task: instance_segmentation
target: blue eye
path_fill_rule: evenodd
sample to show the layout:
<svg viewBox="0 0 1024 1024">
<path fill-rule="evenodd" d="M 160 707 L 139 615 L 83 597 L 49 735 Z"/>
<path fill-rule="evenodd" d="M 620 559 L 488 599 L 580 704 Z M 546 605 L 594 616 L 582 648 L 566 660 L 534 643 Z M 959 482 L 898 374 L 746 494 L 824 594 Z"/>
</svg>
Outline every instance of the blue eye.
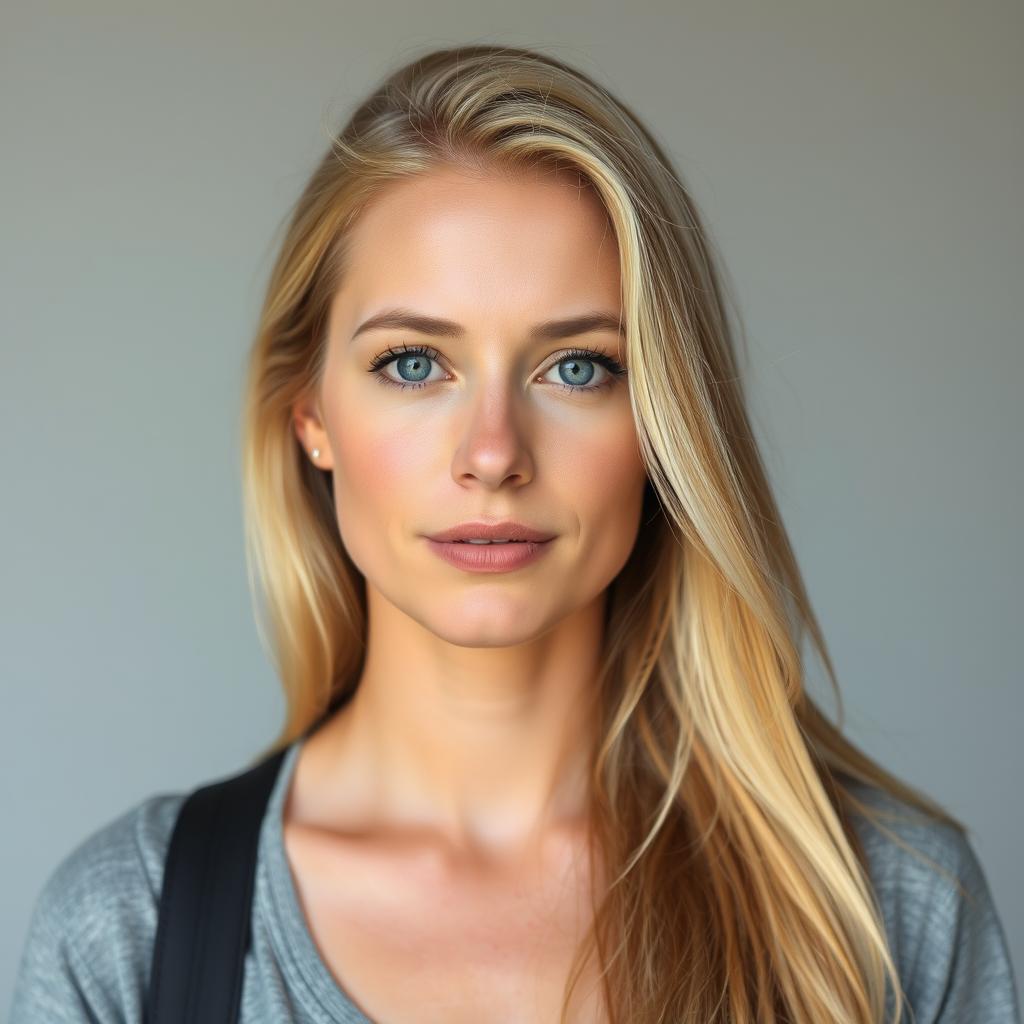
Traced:
<svg viewBox="0 0 1024 1024">
<path fill-rule="evenodd" d="M 551 369 L 557 370 L 563 379 L 555 382 L 566 391 L 596 391 L 615 384 L 620 376 L 624 376 L 626 371 L 616 360 L 602 353 L 580 349 L 573 349 L 562 356 Z M 605 369 L 605 379 L 596 385 L 591 385 L 587 382 L 593 379 L 595 372 L 592 367 L 596 364 Z M 562 370 L 563 364 L 568 366 L 567 370 Z"/>
<path fill-rule="evenodd" d="M 603 353 L 582 349 L 572 349 L 561 356 L 551 369 L 556 369 L 567 363 L 570 368 L 565 372 L 559 371 L 564 381 L 553 382 L 564 390 L 571 392 L 593 392 L 612 386 L 627 373 L 626 369 L 615 359 Z M 437 361 L 440 357 L 436 349 L 420 346 L 389 348 L 374 359 L 369 369 L 381 383 L 401 388 L 422 388 L 428 382 L 429 370 L 428 361 Z M 588 384 L 595 372 L 587 368 L 587 363 L 600 365 L 606 372 L 606 379 L 595 385 Z M 402 368 L 398 372 L 409 375 L 410 379 L 397 380 L 382 372 L 383 368 L 393 362 Z M 573 378 L 564 383 L 565 375 Z"/>
<path fill-rule="evenodd" d="M 429 373 L 428 361 L 435 361 L 440 357 L 436 350 L 419 347 L 395 349 L 390 348 L 375 359 L 371 365 L 370 370 L 382 382 L 399 387 L 424 387 L 426 382 L 425 378 Z M 396 380 L 381 372 L 382 367 L 393 362 L 401 365 L 404 372 L 411 375 L 412 381 Z"/>
</svg>

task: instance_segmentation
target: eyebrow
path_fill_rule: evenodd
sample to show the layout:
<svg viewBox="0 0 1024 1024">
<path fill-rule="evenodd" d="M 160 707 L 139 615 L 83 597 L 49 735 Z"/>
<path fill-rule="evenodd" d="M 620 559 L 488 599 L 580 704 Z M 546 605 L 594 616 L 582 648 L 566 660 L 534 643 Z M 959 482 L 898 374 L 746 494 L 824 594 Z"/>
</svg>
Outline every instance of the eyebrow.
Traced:
<svg viewBox="0 0 1024 1024">
<path fill-rule="evenodd" d="M 362 323 L 352 335 L 352 340 L 363 332 L 383 328 L 402 328 L 437 337 L 463 338 L 467 333 L 464 327 L 454 321 L 427 316 L 404 308 L 392 308 L 375 315 Z M 539 340 L 556 340 L 598 330 L 610 330 L 622 335 L 624 330 L 619 317 L 609 312 L 597 311 L 573 317 L 541 322 L 532 329 L 531 335 Z"/>
</svg>

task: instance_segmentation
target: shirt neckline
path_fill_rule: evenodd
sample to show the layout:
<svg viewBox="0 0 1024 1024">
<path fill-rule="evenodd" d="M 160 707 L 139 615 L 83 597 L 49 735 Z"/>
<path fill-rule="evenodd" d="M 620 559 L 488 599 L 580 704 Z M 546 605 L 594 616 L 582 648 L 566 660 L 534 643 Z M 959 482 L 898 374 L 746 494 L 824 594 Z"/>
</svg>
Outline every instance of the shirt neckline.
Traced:
<svg viewBox="0 0 1024 1024">
<path fill-rule="evenodd" d="M 261 829 L 258 854 L 257 905 L 266 918 L 270 937 L 290 990 L 312 1014 L 327 1014 L 329 1019 L 340 1024 L 373 1024 L 335 978 L 321 956 L 302 911 L 283 840 L 283 812 L 298 755 L 306 737 L 304 733 L 287 748 L 270 796 Z"/>
</svg>

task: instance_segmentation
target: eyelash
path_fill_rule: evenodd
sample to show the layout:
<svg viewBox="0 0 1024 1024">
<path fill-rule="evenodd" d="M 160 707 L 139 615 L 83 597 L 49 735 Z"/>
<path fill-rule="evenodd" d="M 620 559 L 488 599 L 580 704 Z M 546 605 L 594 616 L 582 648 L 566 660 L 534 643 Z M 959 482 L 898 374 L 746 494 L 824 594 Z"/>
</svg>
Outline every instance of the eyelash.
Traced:
<svg viewBox="0 0 1024 1024">
<path fill-rule="evenodd" d="M 564 353 L 552 366 L 571 359 L 580 359 L 597 363 L 609 371 L 610 376 L 601 384 L 590 386 L 558 383 L 557 386 L 568 392 L 595 392 L 616 384 L 620 378 L 627 374 L 627 370 L 615 359 L 603 353 L 579 348 L 574 348 Z M 401 348 L 389 348 L 375 358 L 368 371 L 384 384 L 402 388 L 423 388 L 428 382 L 417 382 L 396 381 L 381 372 L 383 367 L 403 356 L 412 355 L 424 356 L 434 361 L 439 361 L 441 355 L 433 348 L 421 346 L 413 346 Z"/>
</svg>

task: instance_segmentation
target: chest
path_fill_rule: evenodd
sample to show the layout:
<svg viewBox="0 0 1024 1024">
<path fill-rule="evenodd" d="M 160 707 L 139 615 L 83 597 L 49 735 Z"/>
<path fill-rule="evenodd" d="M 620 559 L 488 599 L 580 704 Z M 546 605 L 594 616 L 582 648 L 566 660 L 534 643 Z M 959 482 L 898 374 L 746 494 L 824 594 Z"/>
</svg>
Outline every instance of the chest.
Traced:
<svg viewBox="0 0 1024 1024">
<path fill-rule="evenodd" d="M 398 1024 L 479 1024 L 483 1021 L 505 1024 L 547 1024 L 558 1020 L 564 989 L 576 948 L 590 922 L 589 875 L 583 858 L 568 845 L 548 851 L 533 861 L 497 870 L 452 864 L 435 853 L 400 845 L 325 837 L 321 832 L 285 825 L 284 842 L 303 913 L 320 955 L 338 984 L 371 1020 Z M 603 1021 L 596 983 L 596 972 L 591 961 L 574 992 L 568 1019 L 574 1024 L 599 1024 Z"/>
</svg>

